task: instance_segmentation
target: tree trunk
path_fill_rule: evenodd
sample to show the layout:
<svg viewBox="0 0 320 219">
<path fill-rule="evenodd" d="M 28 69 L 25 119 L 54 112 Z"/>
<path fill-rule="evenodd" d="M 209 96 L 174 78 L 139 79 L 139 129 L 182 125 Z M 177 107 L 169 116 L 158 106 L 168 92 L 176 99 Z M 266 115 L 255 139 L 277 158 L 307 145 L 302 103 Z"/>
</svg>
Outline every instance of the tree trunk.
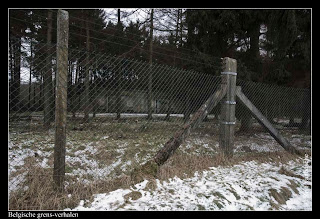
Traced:
<svg viewBox="0 0 320 219">
<path fill-rule="evenodd" d="M 155 10 L 151 9 L 150 34 L 150 39 L 149 56 L 149 64 L 150 68 L 148 78 L 148 115 L 147 119 L 150 120 L 152 119 L 152 71 L 153 47 L 153 15 L 154 11 Z"/>
<path fill-rule="evenodd" d="M 79 96 L 78 85 L 78 81 L 80 68 L 79 59 L 76 62 L 76 68 L 74 84 L 71 92 L 72 94 L 71 96 L 70 94 L 71 100 L 70 99 L 71 103 L 72 118 L 75 118 L 76 116 L 76 111 L 79 105 L 79 101 L 80 102 L 77 97 Z"/>
<path fill-rule="evenodd" d="M 122 91 L 121 87 L 122 85 L 121 81 L 122 75 L 122 61 L 119 57 L 119 66 L 116 71 L 116 84 L 115 82 L 116 88 L 116 109 L 116 118 L 118 121 L 121 117 L 122 105 L 121 97 Z M 120 18 L 121 18 L 120 14 L 121 12 L 119 8 L 118 10 L 118 15 L 117 32 L 117 36 L 120 36 L 121 34 L 122 29 L 121 28 L 121 22 Z M 120 54 L 120 46 L 119 48 L 119 56 Z"/>
<path fill-rule="evenodd" d="M 118 18 L 118 24 L 120 24 L 120 16 L 121 18 L 120 14 L 120 10 L 119 8 L 117 12 Z"/>
<path fill-rule="evenodd" d="M 256 22 L 252 25 L 252 26 L 250 30 L 248 32 L 250 39 L 250 48 L 249 50 L 251 58 L 258 58 L 260 56 L 259 49 L 259 45 L 260 27 L 260 23 Z"/>
<path fill-rule="evenodd" d="M 250 114 L 251 113 L 247 111 L 249 110 L 244 109 L 241 115 L 241 125 L 240 130 L 241 132 L 245 132 L 249 131 L 252 127 L 252 118 Z"/>
<path fill-rule="evenodd" d="M 117 63 L 118 61 L 118 66 L 116 72 L 115 89 L 116 103 L 115 101 L 116 118 L 118 121 L 121 117 L 122 105 L 121 95 L 122 97 L 122 85 L 121 81 L 122 77 L 122 63 L 123 63 L 121 58 L 118 58 Z"/>
<path fill-rule="evenodd" d="M 85 95 L 84 102 L 85 106 L 84 111 L 84 121 L 85 123 L 89 122 L 89 118 L 90 104 L 91 106 L 89 93 L 90 91 L 90 65 L 89 61 L 90 45 L 90 39 L 89 22 L 88 23 L 89 16 L 86 20 L 85 25 L 86 23 L 86 51 L 87 49 L 85 72 Z"/>
<path fill-rule="evenodd" d="M 182 9 L 178 9 L 177 14 L 178 12 L 177 17 L 176 27 L 175 40 L 175 48 L 174 50 L 176 51 L 177 50 L 178 42 L 179 27 L 179 23 L 180 17 L 182 12 L 180 10 Z M 168 121 L 170 119 L 170 115 L 171 111 L 172 103 L 171 97 L 169 97 L 168 104 L 166 119 Z M 174 54 L 174 60 L 173 58 L 174 64 L 175 67 L 176 65 L 176 52 Z M 172 80 L 168 81 L 171 87 L 172 84 L 172 81 L 170 81 Z M 180 41 L 180 45 L 181 47 L 181 43 Z M 186 122 L 186 118 L 185 116 L 185 120 Z M 180 26 L 181 28 L 181 25 Z M 182 32 L 181 33 L 182 35 Z"/>
<path fill-rule="evenodd" d="M 52 30 L 52 11 L 48 10 L 47 31 L 47 45 L 46 68 L 46 72 L 44 73 L 43 84 L 43 88 L 44 92 L 43 96 L 44 112 L 44 127 L 48 129 L 49 127 L 50 129 L 50 123 L 53 122 L 54 116 L 54 111 L 51 103 L 53 102 L 52 75 L 51 61 L 52 59 L 51 54 L 51 50 Z"/>
<path fill-rule="evenodd" d="M 32 42 L 32 38 L 30 38 L 30 54 L 31 52 L 30 56 L 29 71 L 30 71 L 29 74 L 29 80 L 28 95 L 28 110 L 31 111 L 31 94 L 32 90 L 31 92 L 32 78 L 32 69 L 33 53 Z"/>
<path fill-rule="evenodd" d="M 191 112 L 190 96 L 188 93 L 188 89 L 187 91 L 186 89 L 184 97 L 185 101 L 184 117 L 184 122 L 187 122 L 189 120 Z"/>
<path fill-rule="evenodd" d="M 181 48 L 182 46 L 182 36 L 183 34 L 182 35 L 183 31 L 182 14 L 182 9 L 178 9 L 180 10 L 180 15 L 179 13 L 180 17 L 180 41 L 179 44 Z"/>
<path fill-rule="evenodd" d="M 250 61 L 249 61 L 253 71 L 260 75 L 261 71 L 260 70 L 259 59 L 260 55 L 259 46 L 260 26 L 260 24 L 261 23 L 255 22 L 252 26 L 250 30 L 248 32 L 250 39 L 250 43 L 249 56 Z"/>
<path fill-rule="evenodd" d="M 193 30 L 194 32 L 195 27 L 194 23 L 190 22 L 192 15 L 194 9 L 187 9 L 186 12 L 186 19 L 188 32 L 187 33 L 187 48 L 191 49 L 193 44 L 194 44 L 194 35 Z"/>
<path fill-rule="evenodd" d="M 12 80 L 12 108 L 15 112 L 16 111 L 20 110 L 20 86 L 21 80 L 20 82 L 21 76 L 20 77 L 21 58 L 21 38 L 16 38 L 13 46 L 14 50 L 14 70 Z"/>
<path fill-rule="evenodd" d="M 304 102 L 303 109 L 302 121 L 301 122 L 300 129 L 304 130 L 308 130 L 306 131 L 311 132 L 311 99 L 310 100 L 311 95 L 310 92 L 307 92 L 305 91 L 303 102 Z"/>
</svg>

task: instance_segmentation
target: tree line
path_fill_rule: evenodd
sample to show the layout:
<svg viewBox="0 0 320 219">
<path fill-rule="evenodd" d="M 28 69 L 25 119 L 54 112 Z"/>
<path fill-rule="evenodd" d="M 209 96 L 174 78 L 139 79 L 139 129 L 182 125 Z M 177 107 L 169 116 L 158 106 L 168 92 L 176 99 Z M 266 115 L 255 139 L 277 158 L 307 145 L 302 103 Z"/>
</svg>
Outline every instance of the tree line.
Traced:
<svg viewBox="0 0 320 219">
<path fill-rule="evenodd" d="M 149 59 L 150 36 L 152 32 L 157 31 L 162 34 L 153 35 L 153 58 L 158 62 L 190 69 L 196 69 L 209 74 L 217 74 L 218 58 L 229 56 L 240 61 L 240 70 L 244 72 L 240 77 L 255 81 L 261 81 L 286 85 L 297 77 L 310 73 L 311 19 L 311 10 L 305 9 L 284 10 L 250 9 L 245 10 L 237 9 L 232 10 L 194 9 L 154 9 L 152 20 L 154 24 L 151 31 L 151 10 L 144 9 L 146 16 L 145 20 L 132 20 L 125 25 L 121 20 L 123 11 L 118 10 L 118 20 L 113 22 L 102 9 L 74 9 L 68 10 L 70 15 L 70 38 L 69 42 L 70 48 L 82 48 L 135 58 Z M 26 37 L 33 40 L 35 51 L 38 43 L 46 43 L 48 35 L 48 15 L 52 13 L 52 20 L 56 21 L 56 10 L 24 9 L 17 10 L 13 9 L 9 11 L 9 26 L 10 34 L 19 38 Z M 52 36 L 56 35 L 56 22 L 53 21 L 51 31 Z M 51 43 L 55 43 L 55 37 L 51 37 Z M 37 77 L 37 70 L 33 74 Z M 307 82 L 301 86 L 308 86 Z M 19 47 L 19 42 L 14 44 Z"/>
<path fill-rule="evenodd" d="M 116 19 L 112 19 L 104 9 L 68 9 L 69 15 L 69 45 L 70 51 L 86 52 L 92 56 L 84 55 L 78 56 L 69 54 L 69 85 L 81 84 L 87 96 L 91 85 L 84 83 L 100 78 L 113 77 L 97 63 L 96 71 L 89 76 L 88 64 L 99 54 L 110 54 L 119 57 L 144 60 L 150 63 L 159 63 L 174 66 L 179 68 L 198 71 L 210 75 L 220 75 L 221 57 L 230 57 L 238 60 L 238 78 L 251 81 L 305 88 L 310 88 L 311 55 L 311 9 L 279 9 L 275 10 L 267 9 L 229 9 L 145 9 L 134 9 L 130 12 L 120 9 L 115 10 Z M 10 95 L 11 102 L 10 109 L 18 110 L 19 92 L 21 80 L 21 64 L 30 67 L 30 81 L 34 78 L 43 84 L 44 109 L 48 115 L 52 115 L 50 104 L 53 91 L 52 79 L 54 72 L 53 65 L 55 58 L 52 46 L 56 43 L 56 21 L 57 9 L 10 9 L 9 14 L 9 73 Z M 127 18 L 136 13 L 142 13 L 146 16 L 133 20 Z M 22 48 L 26 38 L 30 44 L 28 52 L 23 52 Z M 32 63 L 37 58 L 45 57 L 46 61 L 39 63 Z M 148 99 L 153 98 L 149 87 Z M 148 81 L 152 84 L 152 76 Z M 115 83 L 120 79 L 114 78 Z"/>
</svg>

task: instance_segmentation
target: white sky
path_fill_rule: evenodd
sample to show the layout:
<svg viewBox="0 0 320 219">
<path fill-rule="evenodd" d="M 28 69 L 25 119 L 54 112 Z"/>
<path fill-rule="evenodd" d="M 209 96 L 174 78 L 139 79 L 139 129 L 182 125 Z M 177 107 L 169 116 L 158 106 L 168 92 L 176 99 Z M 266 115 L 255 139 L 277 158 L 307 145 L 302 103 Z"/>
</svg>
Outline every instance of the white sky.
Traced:
<svg viewBox="0 0 320 219">
<path fill-rule="evenodd" d="M 141 21 L 143 21 L 147 19 L 148 18 L 147 11 L 148 13 L 148 9 L 142 8 L 143 9 L 133 8 L 120 8 L 120 18 L 122 23 L 126 26 L 128 25 L 130 21 L 131 21 L 135 22 L 138 18 Z M 117 23 L 118 16 L 117 18 L 118 8 L 104 8 L 104 11 L 107 13 L 108 17 L 107 24 L 111 19 L 111 22 L 116 23 Z M 129 16 L 126 15 L 131 13 L 133 14 Z M 132 13 L 133 12 L 134 12 L 136 13 Z"/>
<path fill-rule="evenodd" d="M 152 9 L 146 8 L 120 8 L 120 16 L 121 22 L 125 25 L 123 26 L 128 26 L 130 22 L 131 21 L 135 23 L 138 19 L 140 23 L 146 22 L 145 21 L 150 18 L 150 10 Z M 166 15 L 164 14 L 158 13 L 156 12 L 160 9 L 154 9 L 154 26 L 155 28 L 164 29 L 170 29 L 169 25 L 170 26 L 172 31 L 175 31 L 176 26 L 175 22 Z M 106 23 L 110 21 L 115 24 L 118 22 L 118 8 L 104 8 L 104 10 L 107 14 L 107 18 Z M 169 34 L 169 31 L 165 31 L 165 32 L 154 29 L 153 33 L 155 37 L 156 36 L 165 35 Z M 168 21 L 174 22 L 173 26 L 169 24 L 170 22 Z M 146 26 L 148 31 L 148 29 L 149 25 L 147 24 Z"/>
</svg>

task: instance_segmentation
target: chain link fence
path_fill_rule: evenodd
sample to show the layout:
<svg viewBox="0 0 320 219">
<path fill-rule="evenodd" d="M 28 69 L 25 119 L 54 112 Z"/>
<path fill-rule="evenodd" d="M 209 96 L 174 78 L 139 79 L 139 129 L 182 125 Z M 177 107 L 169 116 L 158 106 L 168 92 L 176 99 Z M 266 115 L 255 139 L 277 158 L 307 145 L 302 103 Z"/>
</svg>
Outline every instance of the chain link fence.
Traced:
<svg viewBox="0 0 320 219">
<path fill-rule="evenodd" d="M 79 182 L 84 185 L 97 184 L 109 178 L 116 178 L 124 174 L 129 174 L 131 170 L 150 159 L 165 143 L 220 86 L 221 77 L 161 64 L 112 55 L 102 52 L 73 48 L 69 48 L 67 54 L 68 58 L 66 87 L 67 91 L 67 108 L 65 166 L 66 179 L 65 190 L 71 191 L 71 185 Z M 40 204 L 39 200 L 30 199 L 31 194 L 39 194 L 51 186 L 54 162 L 55 128 L 55 98 L 59 88 L 56 84 L 57 66 L 57 45 L 38 42 L 25 38 L 10 36 L 9 43 L 9 113 L 8 178 L 9 206 L 13 209 L 32 209 L 51 208 Z M 280 130 L 295 130 L 295 134 L 306 133 L 310 136 L 311 116 L 311 90 L 285 87 L 241 80 L 237 80 L 237 85 L 242 87 L 242 91 L 263 114 Z M 219 104 L 207 117 L 193 137 L 193 144 L 208 145 L 200 153 L 216 153 L 220 106 Z M 236 133 L 258 133 L 262 130 L 243 105 L 236 103 Z"/>
<path fill-rule="evenodd" d="M 129 117 L 144 117 L 150 119 L 160 117 L 170 118 L 175 117 L 188 119 L 191 113 L 198 109 L 217 88 L 221 80 L 220 76 L 213 76 L 194 71 L 185 70 L 171 66 L 126 58 L 119 57 L 97 52 L 88 52 L 84 50 L 69 49 L 68 75 L 67 88 L 68 117 L 81 118 L 109 117 L 118 119 Z M 54 119 L 56 84 L 56 45 L 49 45 L 39 43 L 39 49 L 33 49 L 34 55 L 19 57 L 21 62 L 19 67 L 13 64 L 10 58 L 9 79 L 9 110 L 10 121 L 15 121 L 36 119 L 45 121 L 45 116 L 52 123 Z M 23 40 L 23 48 L 30 49 L 24 45 L 30 44 L 27 39 Z M 43 112 L 46 107 L 50 108 L 48 114 Z M 17 50 L 12 50 L 10 54 L 17 54 Z"/>
<path fill-rule="evenodd" d="M 286 128 L 299 128 L 302 132 L 302 130 L 310 132 L 311 130 L 311 93 L 309 89 L 304 89 L 285 87 L 269 84 L 260 83 L 241 80 L 238 80 L 236 85 L 241 86 L 243 92 L 250 100 L 262 113 L 272 123 L 281 129 Z M 236 116 L 241 122 L 241 126 L 240 130 L 247 131 L 250 129 L 254 120 L 245 108 L 241 104 L 237 105 Z"/>
<path fill-rule="evenodd" d="M 67 104 L 66 139 L 65 163 L 66 183 L 80 182 L 85 184 L 104 180 L 108 177 L 116 177 L 131 170 L 151 157 L 165 142 L 207 99 L 220 85 L 221 77 L 209 75 L 194 71 L 186 70 L 170 66 L 96 52 L 70 48 L 64 56 L 68 56 L 67 75 L 67 99 L 63 99 Z M 57 85 L 57 61 L 56 44 L 35 43 L 26 38 L 19 39 L 11 36 L 10 43 L 9 74 L 9 187 L 10 201 L 14 202 L 14 198 L 22 194 L 29 194 L 49 185 L 40 182 L 52 182 L 52 178 L 54 162 L 54 146 L 63 139 L 55 139 L 56 128 L 55 126 L 56 96 L 62 88 Z M 25 208 L 38 209 L 38 204 L 26 203 L 19 203 Z M 15 204 L 11 203 L 14 208 L 22 208 Z M 123 156 L 127 156 L 127 161 L 122 160 Z"/>
</svg>

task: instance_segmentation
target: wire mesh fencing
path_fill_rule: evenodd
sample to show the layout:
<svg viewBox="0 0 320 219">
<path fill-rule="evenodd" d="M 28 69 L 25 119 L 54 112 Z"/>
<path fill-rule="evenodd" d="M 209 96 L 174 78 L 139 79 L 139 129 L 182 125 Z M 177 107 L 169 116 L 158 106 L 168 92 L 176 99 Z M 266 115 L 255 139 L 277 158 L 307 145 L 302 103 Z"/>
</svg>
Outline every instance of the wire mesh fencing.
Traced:
<svg viewBox="0 0 320 219">
<path fill-rule="evenodd" d="M 71 45 L 68 50 L 61 52 L 66 61 L 65 66 L 66 77 L 58 80 L 58 64 L 57 44 L 40 42 L 28 37 L 9 36 L 9 66 L 8 70 L 9 90 L 9 114 L 8 177 L 9 207 L 15 209 L 48 209 L 52 206 L 41 204 L 41 200 L 50 199 L 56 195 L 50 189 L 53 175 L 62 173 L 54 173 L 55 159 L 54 149 L 57 142 L 66 141 L 66 147 L 64 151 L 65 163 L 59 167 L 65 177 L 65 190 L 71 193 L 76 189 L 71 185 L 82 184 L 83 188 L 105 186 L 103 182 L 111 178 L 116 179 L 124 175 L 130 175 L 131 170 L 149 160 L 197 110 L 220 86 L 222 77 L 209 74 L 148 61 L 129 58 L 124 55 L 115 56 L 100 50 L 77 48 Z M 309 89 L 298 89 L 241 80 L 237 79 L 237 84 L 254 105 L 279 129 L 283 131 L 291 130 L 291 135 L 285 135 L 292 141 L 292 136 L 307 132 L 309 136 L 311 121 L 311 93 Z M 217 152 L 220 107 L 219 103 L 201 124 L 200 130 L 195 131 L 192 142 L 187 141 L 183 151 L 192 154 L 213 154 Z M 236 139 L 242 133 L 253 135 L 263 130 L 246 108 L 237 102 L 236 107 Z M 56 112 L 66 107 L 66 119 L 65 124 L 66 140 L 56 137 Z M 55 101 L 60 91 L 67 95 L 62 98 L 61 106 Z M 32 194 L 51 194 L 52 195 L 35 198 Z M 60 87 L 60 82 L 65 85 Z"/>
<path fill-rule="evenodd" d="M 241 87 L 243 92 L 268 120 L 279 128 L 293 128 L 310 132 L 311 128 L 311 94 L 309 89 L 304 89 L 285 87 L 269 84 L 260 83 L 241 80 L 238 80 L 237 85 Z M 241 127 L 240 130 L 244 131 L 248 131 L 252 126 L 254 119 L 245 107 L 240 104 L 237 105 L 236 116 L 241 123 Z"/>
<path fill-rule="evenodd" d="M 59 153 L 65 153 L 65 163 L 57 169 L 65 171 L 66 183 L 77 182 L 90 183 L 127 173 L 135 167 L 146 161 L 169 139 L 176 129 L 184 123 L 220 86 L 221 77 L 178 68 L 171 66 L 111 55 L 105 53 L 71 48 L 61 55 L 69 58 L 66 67 L 67 77 L 62 81 L 66 86 L 60 86 L 61 81 L 57 80 L 58 74 L 57 45 L 38 42 L 33 42 L 26 38 L 19 38 L 11 37 L 10 42 L 9 77 L 9 185 L 8 189 L 13 201 L 18 194 L 30 194 L 41 188 L 47 188 L 47 183 L 41 185 L 41 181 L 52 182 L 52 176 L 56 174 L 55 154 L 54 149 L 63 139 L 56 137 L 57 133 L 57 111 L 62 109 L 56 99 L 60 92 L 67 91 L 67 97 L 63 97 L 62 101 L 66 106 L 67 119 L 64 124 L 66 128 L 66 149 Z M 39 203 L 22 202 L 21 206 L 11 203 L 14 208 L 24 208 L 39 209 Z M 123 161 L 123 155 L 127 156 L 127 161 Z"/>
<path fill-rule="evenodd" d="M 68 115 L 74 118 L 88 117 L 86 119 L 97 117 L 112 117 L 117 119 L 130 117 L 130 113 L 137 114 L 132 116 L 151 118 L 162 117 L 179 117 L 188 119 L 191 112 L 195 111 L 217 88 L 220 83 L 221 77 L 208 75 L 164 65 L 131 59 L 112 56 L 107 54 L 89 53 L 84 50 L 70 50 L 69 54 L 67 91 Z M 41 55 L 33 58 L 32 63 L 39 63 L 44 66 L 36 66 L 28 68 L 23 67 L 19 73 L 21 77 L 17 79 L 13 68 L 9 70 L 10 98 L 9 102 L 10 114 L 10 121 L 40 117 L 49 117 L 51 122 L 54 122 L 55 97 L 56 89 L 56 59 L 46 63 L 46 56 L 50 55 L 55 58 L 55 51 L 49 51 L 57 45 L 52 45 L 49 49 L 37 50 Z M 41 113 L 47 107 L 51 108 L 51 114 Z M 19 84 L 15 82 L 20 79 Z"/>
</svg>

